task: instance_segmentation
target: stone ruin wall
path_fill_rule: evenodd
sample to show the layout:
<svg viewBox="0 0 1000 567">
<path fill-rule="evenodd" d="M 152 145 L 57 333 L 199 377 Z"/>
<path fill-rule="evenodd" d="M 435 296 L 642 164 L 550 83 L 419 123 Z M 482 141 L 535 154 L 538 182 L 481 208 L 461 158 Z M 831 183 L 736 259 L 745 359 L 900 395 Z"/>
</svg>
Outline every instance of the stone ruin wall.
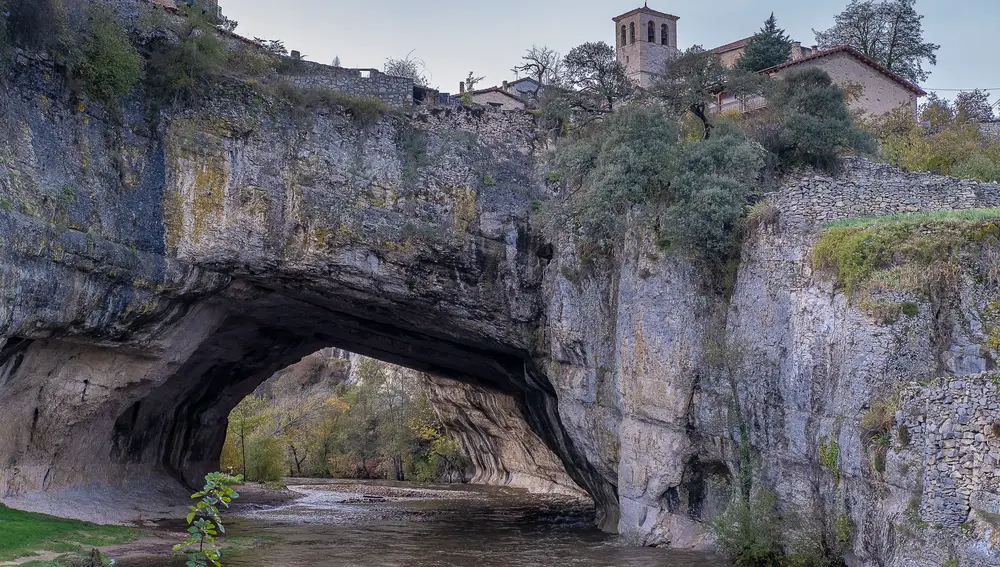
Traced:
<svg viewBox="0 0 1000 567">
<path fill-rule="evenodd" d="M 768 196 L 780 211 L 783 225 L 805 228 L 828 222 L 850 218 L 933 211 L 1000 207 L 1000 185 L 960 179 L 929 173 L 907 173 L 893 166 L 853 157 L 844 159 L 843 171 L 834 178 L 810 172 L 791 175 L 785 180 L 784 187 Z"/>
<path fill-rule="evenodd" d="M 1000 502 L 997 497 L 1000 492 L 1000 374 L 978 374 L 952 378 L 941 384 L 910 386 L 901 393 L 894 442 L 900 449 L 888 457 L 903 463 L 917 474 L 920 500 L 911 503 L 921 520 L 933 526 L 958 529 L 973 513 L 997 514 L 1000 510 Z M 902 433 L 910 439 L 900 439 Z"/>
<path fill-rule="evenodd" d="M 298 62 L 299 68 L 291 74 L 282 76 L 282 80 L 300 88 L 326 88 L 350 95 L 378 98 L 389 105 L 399 107 L 413 105 L 413 96 L 414 82 L 411 78 L 391 76 L 374 69 L 352 69 L 336 67 L 313 62 Z"/>
</svg>

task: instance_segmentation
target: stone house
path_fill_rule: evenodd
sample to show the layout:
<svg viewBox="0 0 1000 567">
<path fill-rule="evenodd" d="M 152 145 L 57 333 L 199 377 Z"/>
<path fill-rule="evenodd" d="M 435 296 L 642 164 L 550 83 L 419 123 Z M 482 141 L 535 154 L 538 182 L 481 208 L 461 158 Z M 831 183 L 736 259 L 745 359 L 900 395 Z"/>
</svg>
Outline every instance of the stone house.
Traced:
<svg viewBox="0 0 1000 567">
<path fill-rule="evenodd" d="M 453 102 L 457 102 L 466 98 L 472 103 L 502 110 L 522 110 L 526 108 L 527 104 L 525 99 L 511 92 L 509 88 L 499 87 L 494 86 L 486 89 L 475 90 L 460 94 L 452 97 Z"/>
<path fill-rule="evenodd" d="M 805 48 L 796 43 L 793 49 L 793 60 L 760 72 L 771 77 L 779 77 L 790 70 L 811 67 L 822 69 L 828 73 L 835 84 L 850 90 L 857 91 L 857 96 L 850 101 L 851 108 L 869 115 L 882 115 L 900 108 L 907 108 L 916 116 L 919 97 L 927 95 L 924 90 L 852 47 L 846 45 L 824 50 Z M 755 110 L 763 107 L 765 102 L 759 98 L 742 103 L 728 93 L 720 93 L 717 104 L 719 111 L 736 110 L 743 112 Z"/>
</svg>

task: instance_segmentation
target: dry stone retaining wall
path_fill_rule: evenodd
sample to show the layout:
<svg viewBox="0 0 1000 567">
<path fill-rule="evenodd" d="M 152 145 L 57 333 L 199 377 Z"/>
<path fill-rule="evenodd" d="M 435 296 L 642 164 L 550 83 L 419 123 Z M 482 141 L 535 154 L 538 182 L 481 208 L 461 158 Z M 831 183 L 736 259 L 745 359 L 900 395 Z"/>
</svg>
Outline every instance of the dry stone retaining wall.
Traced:
<svg viewBox="0 0 1000 567">
<path fill-rule="evenodd" d="M 781 189 L 770 196 L 779 209 L 785 226 L 802 227 L 848 218 L 906 213 L 996 207 L 1000 206 L 1000 185 L 960 179 L 928 173 L 909 173 L 887 164 L 875 163 L 862 158 L 851 157 L 844 160 L 843 171 L 836 177 L 829 177 L 809 171 L 789 176 Z"/>
<path fill-rule="evenodd" d="M 897 421 L 909 433 L 911 450 L 923 458 L 922 480 L 917 487 L 921 491 L 919 509 L 920 519 L 928 524 L 955 528 L 967 521 L 974 502 L 983 502 L 982 494 L 1000 494 L 1000 387 L 995 374 L 979 374 L 954 379 L 942 385 L 912 387 L 903 393 Z M 992 514 L 1000 513 L 1000 505 L 994 510 L 983 510 Z"/>
</svg>

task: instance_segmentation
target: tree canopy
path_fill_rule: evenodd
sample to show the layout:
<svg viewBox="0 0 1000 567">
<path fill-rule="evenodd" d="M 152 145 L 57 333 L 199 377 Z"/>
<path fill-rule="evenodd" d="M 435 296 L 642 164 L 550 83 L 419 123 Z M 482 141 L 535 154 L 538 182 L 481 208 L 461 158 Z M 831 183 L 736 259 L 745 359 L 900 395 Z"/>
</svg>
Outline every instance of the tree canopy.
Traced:
<svg viewBox="0 0 1000 567">
<path fill-rule="evenodd" d="M 709 119 L 708 107 L 715 99 L 716 94 L 723 89 L 727 81 L 727 73 L 718 55 L 710 51 L 706 51 L 700 46 L 692 46 L 669 65 L 666 72 L 654 88 L 654 93 L 665 101 L 669 107 L 679 115 L 689 111 L 702 121 L 705 129 L 705 140 L 711 136 L 712 125 Z"/>
<path fill-rule="evenodd" d="M 993 105 L 989 102 L 990 93 L 979 89 L 969 91 L 960 92 L 956 97 L 955 104 L 956 115 L 958 120 L 966 122 L 988 122 L 994 119 Z"/>
<path fill-rule="evenodd" d="M 847 9 L 836 17 L 834 27 L 824 31 L 815 31 L 817 44 L 824 49 L 849 44 L 894 72 L 915 83 L 926 80 L 930 73 L 923 68 L 923 63 L 936 64 L 936 53 L 941 46 L 924 40 L 922 24 L 923 16 L 918 14 L 915 9 L 916 0 L 852 0 Z"/>
<path fill-rule="evenodd" d="M 829 169 L 836 163 L 840 150 L 847 149 L 869 151 L 873 149 L 870 138 L 854 127 L 852 114 L 846 102 L 843 90 L 833 83 L 827 72 L 817 68 L 804 68 L 784 73 L 775 83 L 773 90 L 768 96 L 768 106 L 770 130 L 762 139 L 763 145 L 777 157 L 780 163 L 787 165 L 803 164 Z"/>
<path fill-rule="evenodd" d="M 628 76 L 625 68 L 617 59 L 614 48 L 603 42 L 588 42 L 574 48 L 569 52 L 563 61 L 567 86 L 574 91 L 573 106 L 578 109 L 590 113 L 612 112 L 620 102 L 634 93 L 636 87 Z"/>
<path fill-rule="evenodd" d="M 737 61 L 737 68 L 747 71 L 760 71 L 789 61 L 791 57 L 792 42 L 784 30 L 778 27 L 776 18 L 772 12 L 759 32 L 755 34 L 746 47 L 743 56 Z"/>
</svg>

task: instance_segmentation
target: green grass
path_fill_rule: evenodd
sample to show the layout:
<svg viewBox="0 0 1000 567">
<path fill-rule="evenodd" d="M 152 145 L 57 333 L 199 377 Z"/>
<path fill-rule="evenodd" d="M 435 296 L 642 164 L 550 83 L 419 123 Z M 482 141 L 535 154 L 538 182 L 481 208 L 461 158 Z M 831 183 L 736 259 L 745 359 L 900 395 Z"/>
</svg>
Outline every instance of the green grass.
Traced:
<svg viewBox="0 0 1000 567">
<path fill-rule="evenodd" d="M 823 232 L 813 249 L 813 264 L 816 269 L 826 271 L 836 276 L 838 284 L 852 295 L 872 287 L 924 294 L 928 288 L 954 277 L 962 253 L 1000 239 L 1000 228 L 993 220 L 1000 219 L 1000 209 L 974 209 L 961 211 L 947 211 L 851 219 L 831 223 Z"/>
<path fill-rule="evenodd" d="M 40 551 L 51 551 L 59 553 L 85 551 L 95 547 L 125 543 L 138 537 L 138 531 L 132 528 L 117 526 L 105 526 L 16 510 L 0 505 L 0 562 L 35 555 Z"/>
<path fill-rule="evenodd" d="M 919 222 L 951 219 L 973 221 L 984 221 L 994 219 L 1000 219 L 1000 208 L 985 208 L 981 209 L 950 210 L 915 213 L 903 213 L 881 216 L 860 217 L 828 222 L 823 224 L 822 228 L 856 227 L 897 222 Z"/>
</svg>

